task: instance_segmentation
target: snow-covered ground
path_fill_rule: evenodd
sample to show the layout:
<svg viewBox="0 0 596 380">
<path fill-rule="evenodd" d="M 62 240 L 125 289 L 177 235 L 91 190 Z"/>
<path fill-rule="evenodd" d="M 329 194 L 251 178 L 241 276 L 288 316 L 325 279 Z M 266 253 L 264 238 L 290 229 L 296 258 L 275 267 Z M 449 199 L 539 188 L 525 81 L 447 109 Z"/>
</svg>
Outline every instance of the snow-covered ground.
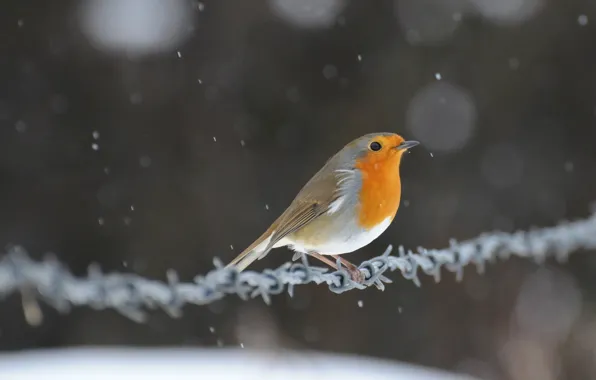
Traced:
<svg viewBox="0 0 596 380">
<path fill-rule="evenodd" d="M 406 379 L 411 380 L 471 380 L 473 378 L 404 364 L 359 357 L 329 355 L 313 352 L 259 352 L 246 350 L 210 349 L 138 349 L 116 348 L 77 348 L 60 350 L 45 350 L 5 354 L 0 356 L 0 379 L 21 380 L 52 380 L 133 379 L 151 380 L 162 379 L 216 379 L 221 380 L 226 379 L 307 380 L 325 379 L 358 380 Z"/>
</svg>

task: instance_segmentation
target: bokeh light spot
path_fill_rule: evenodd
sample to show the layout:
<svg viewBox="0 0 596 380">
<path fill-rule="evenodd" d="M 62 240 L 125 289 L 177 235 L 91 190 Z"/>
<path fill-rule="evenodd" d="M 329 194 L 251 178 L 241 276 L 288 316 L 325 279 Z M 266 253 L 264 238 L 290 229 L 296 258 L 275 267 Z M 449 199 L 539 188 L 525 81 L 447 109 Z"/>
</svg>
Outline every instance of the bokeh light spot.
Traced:
<svg viewBox="0 0 596 380">
<path fill-rule="evenodd" d="M 446 152 L 459 150 L 467 143 L 472 136 L 476 119 L 476 108 L 472 98 L 464 89 L 443 81 L 433 83 L 420 90 L 409 104 L 407 119 L 407 126 L 414 138 L 419 140 L 428 150 Z"/>
</svg>

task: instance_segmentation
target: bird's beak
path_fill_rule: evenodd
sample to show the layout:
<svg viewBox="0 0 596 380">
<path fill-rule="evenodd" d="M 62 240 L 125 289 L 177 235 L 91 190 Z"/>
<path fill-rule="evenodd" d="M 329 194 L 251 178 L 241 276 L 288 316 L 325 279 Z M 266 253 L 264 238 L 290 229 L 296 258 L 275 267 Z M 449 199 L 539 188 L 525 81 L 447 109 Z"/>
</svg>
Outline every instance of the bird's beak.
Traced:
<svg viewBox="0 0 596 380">
<path fill-rule="evenodd" d="M 412 140 L 408 140 L 410 141 L 405 141 L 399 145 L 395 147 L 395 149 L 400 150 L 406 150 L 411 148 L 420 144 L 418 141 Z"/>
</svg>

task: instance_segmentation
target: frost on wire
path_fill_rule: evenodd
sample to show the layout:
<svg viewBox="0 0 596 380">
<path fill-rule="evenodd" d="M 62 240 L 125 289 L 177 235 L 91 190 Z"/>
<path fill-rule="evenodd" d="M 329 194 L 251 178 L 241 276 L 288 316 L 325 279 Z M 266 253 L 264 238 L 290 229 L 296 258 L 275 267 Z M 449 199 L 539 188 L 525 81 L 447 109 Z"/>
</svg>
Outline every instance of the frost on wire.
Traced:
<svg viewBox="0 0 596 380">
<path fill-rule="evenodd" d="M 22 247 L 11 247 L 0 261 L 0 296 L 7 296 L 15 292 L 34 295 L 59 311 L 68 312 L 71 306 L 86 306 L 96 309 L 114 309 L 129 318 L 142 323 L 147 309 L 162 309 L 173 317 L 178 317 L 184 304 L 204 305 L 234 294 L 245 300 L 259 296 L 269 304 L 271 296 L 287 292 L 292 296 L 294 286 L 312 283 L 326 284 L 332 292 L 341 293 L 355 288 L 363 289 L 378 283 L 383 290 L 385 283 L 391 283 L 385 272 L 399 270 L 403 277 L 420 285 L 419 273 L 431 275 L 439 282 L 442 268 L 454 273 L 460 281 L 465 265 L 475 264 L 479 272 L 483 272 L 485 263 L 500 258 L 505 259 L 512 255 L 533 259 L 540 263 L 549 257 L 555 257 L 559 261 L 564 261 L 572 253 L 582 249 L 591 250 L 596 249 L 596 211 L 589 218 L 572 222 L 563 222 L 556 226 L 512 233 L 485 233 L 474 239 L 462 242 L 451 241 L 449 248 L 405 250 L 401 245 L 397 250 L 397 255 L 391 255 L 392 246 L 388 247 L 382 255 L 362 262 L 359 267 L 366 277 L 364 284 L 353 283 L 347 271 L 342 269 L 331 272 L 326 268 L 310 266 L 304 257 L 301 262 L 288 262 L 275 269 L 267 269 L 262 272 L 250 271 L 238 272 L 232 268 L 225 268 L 218 259 L 214 259 L 215 268 L 204 275 L 196 276 L 193 282 L 185 283 L 179 282 L 176 273 L 172 270 L 167 273 L 168 282 L 147 279 L 134 274 L 116 273 L 105 274 L 95 265 L 90 266 L 87 277 L 76 277 L 61 263 L 54 258 L 48 258 L 40 262 L 32 261 Z"/>
</svg>

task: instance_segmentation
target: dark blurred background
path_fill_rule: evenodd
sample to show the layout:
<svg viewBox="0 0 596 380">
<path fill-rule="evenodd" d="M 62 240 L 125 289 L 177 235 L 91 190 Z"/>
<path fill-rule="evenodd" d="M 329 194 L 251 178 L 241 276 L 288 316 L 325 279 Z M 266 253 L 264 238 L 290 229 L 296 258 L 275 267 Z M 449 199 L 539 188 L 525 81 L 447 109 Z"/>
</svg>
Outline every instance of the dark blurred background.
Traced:
<svg viewBox="0 0 596 380">
<path fill-rule="evenodd" d="M 388 244 L 433 248 L 447 247 L 450 238 L 464 240 L 490 230 L 512 231 L 556 224 L 563 219 L 587 218 L 596 195 L 596 2 L 592 0 L 253 0 L 249 1 L 125 0 L 52 1 L 6 0 L 0 6 L 0 244 L 22 244 L 36 259 L 51 251 L 82 276 L 90 263 L 97 262 L 106 270 L 128 271 L 163 280 L 167 269 L 174 268 L 186 282 L 212 268 L 215 255 L 227 263 L 266 229 L 325 160 L 352 139 L 369 132 L 393 131 L 423 143 L 404 158 L 402 206 L 394 223 L 377 241 L 349 257 L 355 262 L 380 254 Z M 374 288 L 337 295 L 316 285 L 299 287 L 294 298 L 278 295 L 269 307 L 259 299 L 244 303 L 234 296 L 205 307 L 187 306 L 180 320 L 155 311 L 147 324 L 136 324 L 111 311 L 96 312 L 82 307 L 64 316 L 44 306 L 44 322 L 38 327 L 26 324 L 18 295 L 3 301 L 0 317 L 0 346 L 5 350 L 80 345 L 173 345 L 313 349 L 386 358 L 473 374 L 484 379 L 581 379 L 596 378 L 596 262 L 590 252 L 577 252 L 566 265 L 550 261 L 542 265 L 516 258 L 490 265 L 483 276 L 468 267 L 460 284 L 448 273 L 439 284 L 424 276 L 421 289 L 393 273 L 394 282 L 382 293 Z M 282 248 L 254 266 L 255 270 L 280 265 L 293 255 Z"/>
</svg>

